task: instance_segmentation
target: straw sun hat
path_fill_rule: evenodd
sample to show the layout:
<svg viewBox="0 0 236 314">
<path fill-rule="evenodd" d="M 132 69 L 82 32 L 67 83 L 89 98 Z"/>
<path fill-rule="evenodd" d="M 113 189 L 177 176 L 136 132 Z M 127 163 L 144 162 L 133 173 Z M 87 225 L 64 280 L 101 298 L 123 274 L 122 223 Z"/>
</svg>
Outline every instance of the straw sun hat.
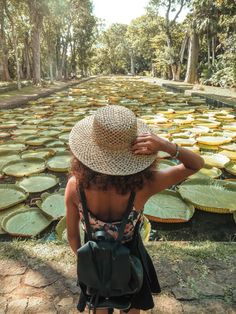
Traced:
<svg viewBox="0 0 236 314">
<path fill-rule="evenodd" d="M 131 148 L 133 142 L 137 136 L 146 132 L 150 132 L 150 130 L 145 123 L 137 119 L 132 111 L 124 107 L 115 105 L 108 105 L 97 110 L 94 115 L 85 118 L 79 121 L 72 129 L 69 138 L 69 145 L 74 156 L 85 165 L 91 169 L 97 172 L 110 175 L 127 175 L 134 174 L 143 170 L 152 164 L 156 158 L 156 154 L 148 155 L 136 155 L 132 153 Z"/>
</svg>

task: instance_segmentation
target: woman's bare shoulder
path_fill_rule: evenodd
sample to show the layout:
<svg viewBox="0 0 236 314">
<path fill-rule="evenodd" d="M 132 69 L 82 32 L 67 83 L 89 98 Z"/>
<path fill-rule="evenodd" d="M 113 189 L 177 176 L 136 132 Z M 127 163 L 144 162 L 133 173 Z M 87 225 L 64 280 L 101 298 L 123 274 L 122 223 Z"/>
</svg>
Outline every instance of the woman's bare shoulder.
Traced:
<svg viewBox="0 0 236 314">
<path fill-rule="evenodd" d="M 80 200 L 77 187 L 78 187 L 78 183 L 75 177 L 73 176 L 71 177 L 70 177 L 67 183 L 65 192 L 65 196 L 66 200 L 70 200 L 77 204 L 81 201 Z"/>
</svg>

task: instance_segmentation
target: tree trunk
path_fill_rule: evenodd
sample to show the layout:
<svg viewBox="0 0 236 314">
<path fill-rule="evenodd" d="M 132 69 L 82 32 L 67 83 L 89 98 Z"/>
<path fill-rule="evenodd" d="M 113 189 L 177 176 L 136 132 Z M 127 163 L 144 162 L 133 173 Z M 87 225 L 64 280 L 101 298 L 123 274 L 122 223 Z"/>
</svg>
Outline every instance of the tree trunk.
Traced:
<svg viewBox="0 0 236 314">
<path fill-rule="evenodd" d="M 180 76 L 181 64 L 179 63 L 177 64 L 171 64 L 172 78 L 173 81 L 178 81 L 180 80 Z"/>
<path fill-rule="evenodd" d="M 212 65 L 216 64 L 215 63 L 215 38 L 213 35 L 212 40 Z"/>
<path fill-rule="evenodd" d="M 53 73 L 53 61 L 51 55 L 49 58 L 49 69 L 50 83 L 52 84 L 54 80 Z"/>
<path fill-rule="evenodd" d="M 5 25 L 4 14 L 4 9 L 6 4 L 5 2 L 7 1 L 3 0 L 0 0 L 0 44 L 0 79 L 4 81 L 10 81 L 11 79 L 8 68 L 8 51 L 6 43 L 5 31 L 4 29 Z"/>
<path fill-rule="evenodd" d="M 208 66 L 210 69 L 211 63 L 211 40 L 208 34 L 208 40 L 207 38 L 208 44 Z"/>
<path fill-rule="evenodd" d="M 41 85 L 41 75 L 40 54 L 40 34 L 42 26 L 43 20 L 42 6 L 42 2 L 37 0 L 28 0 L 28 3 L 30 14 L 32 26 L 31 41 L 33 57 L 32 59 L 33 71 L 33 84 L 36 85 Z"/>
<path fill-rule="evenodd" d="M 34 24 L 32 32 L 32 43 L 33 61 L 33 84 L 36 85 L 40 85 L 41 83 L 41 76 L 40 57 L 40 33 L 39 29 L 36 28 Z"/>
<path fill-rule="evenodd" d="M 31 79 L 31 75 L 30 58 L 29 47 L 28 32 L 25 37 L 24 44 L 24 55 L 25 71 L 25 77 L 28 81 L 29 80 Z"/>
<path fill-rule="evenodd" d="M 193 84 L 197 82 L 197 69 L 199 50 L 199 38 L 196 32 L 194 30 L 190 37 L 189 49 L 188 56 L 187 70 L 185 80 L 185 82 Z"/>
<path fill-rule="evenodd" d="M 131 75 L 135 75 L 134 59 L 133 53 L 131 50 L 130 59 L 131 65 L 131 69 L 130 72 L 131 70 Z"/>
</svg>

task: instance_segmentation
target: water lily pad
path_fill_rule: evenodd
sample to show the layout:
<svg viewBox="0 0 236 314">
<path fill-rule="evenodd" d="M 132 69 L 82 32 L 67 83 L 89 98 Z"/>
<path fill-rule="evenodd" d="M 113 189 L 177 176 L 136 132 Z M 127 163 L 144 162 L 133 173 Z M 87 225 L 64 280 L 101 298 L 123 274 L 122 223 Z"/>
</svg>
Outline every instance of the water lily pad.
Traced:
<svg viewBox="0 0 236 314">
<path fill-rule="evenodd" d="M 151 229 L 151 224 L 147 217 L 145 216 L 143 216 L 143 221 L 142 223 L 140 232 L 143 242 L 148 242 L 150 237 Z"/>
<path fill-rule="evenodd" d="M 22 188 L 14 184 L 1 184 L 0 187 L 0 210 L 2 210 L 13 206 L 22 202 L 27 199 L 27 198 L 29 194 Z"/>
<path fill-rule="evenodd" d="M 14 213 L 25 209 L 29 207 L 27 206 L 23 203 L 22 203 L 20 204 L 19 204 L 15 206 L 2 210 L 0 210 L 0 235 L 2 234 L 6 234 L 6 232 L 2 229 L 1 224 L 1 223 L 3 219 L 4 218 L 8 215 L 12 213 Z"/>
<path fill-rule="evenodd" d="M 235 200 L 236 192 L 236 183 L 228 181 L 222 180 L 218 180 L 202 178 L 198 179 L 190 179 L 179 185 L 178 190 L 181 195 L 184 199 L 192 204 L 197 208 L 203 210 L 211 212 L 222 213 L 228 213 L 236 210 L 236 204 Z"/>
<path fill-rule="evenodd" d="M 22 158 L 39 158 L 46 159 L 55 154 L 55 151 L 53 149 L 45 148 L 39 148 L 41 149 L 32 150 L 28 150 L 24 151 L 21 155 Z"/>
<path fill-rule="evenodd" d="M 35 174 L 28 177 L 27 177 L 16 183 L 19 186 L 26 190 L 27 192 L 32 193 L 36 193 L 44 191 L 53 187 L 59 183 L 59 179 L 55 176 L 50 174 Z"/>
<path fill-rule="evenodd" d="M 144 207 L 144 213 L 149 219 L 153 221 L 170 223 L 185 222 L 191 219 L 194 213 L 194 207 L 183 200 L 177 192 L 170 190 L 165 190 L 165 191 L 158 193 L 150 198 L 147 202 Z"/>
<path fill-rule="evenodd" d="M 233 144 L 229 144 L 220 146 L 220 148 L 225 149 L 223 150 L 235 151 L 236 153 L 236 143 L 231 143 Z"/>
<path fill-rule="evenodd" d="M 38 137 L 34 136 L 36 137 L 31 137 L 26 140 L 26 144 L 33 146 L 39 146 L 43 145 L 48 142 L 54 139 L 51 137 L 40 137 L 36 136 Z"/>
<path fill-rule="evenodd" d="M 69 152 L 58 152 L 52 157 L 48 160 L 47 164 L 47 168 L 50 170 L 57 172 L 67 172 L 69 168 L 70 165 L 71 155 Z"/>
<path fill-rule="evenodd" d="M 223 144 L 228 143 L 232 141 L 232 138 L 228 137 L 218 136 L 201 136 L 203 137 L 198 137 L 196 138 L 197 142 L 202 144 L 209 145 L 216 145 L 218 146 Z"/>
<path fill-rule="evenodd" d="M 63 141 L 68 142 L 69 138 L 69 134 L 71 133 L 67 132 L 62 134 L 59 136 L 59 139 Z"/>
<path fill-rule="evenodd" d="M 12 151 L 7 151 L 5 152 L 0 152 L 0 170 L 2 169 L 4 165 L 5 165 L 9 162 L 15 160 L 20 160 L 20 155 Z"/>
<path fill-rule="evenodd" d="M 175 143 L 182 146 L 193 146 L 196 142 L 197 141 L 193 138 L 187 138 L 189 139 L 183 138 L 174 138 L 176 139 L 171 140 Z"/>
<path fill-rule="evenodd" d="M 204 159 L 206 165 L 209 166 L 213 167 L 224 168 L 225 164 L 229 162 L 230 160 L 227 156 L 220 154 L 213 154 L 211 155 L 204 155 L 200 156 Z"/>
<path fill-rule="evenodd" d="M 55 229 L 58 240 L 67 242 L 66 225 L 66 216 L 64 216 L 58 223 Z"/>
<path fill-rule="evenodd" d="M 0 139 L 6 138 L 10 136 L 10 134 L 6 132 L 0 132 Z"/>
<path fill-rule="evenodd" d="M 46 147 L 48 147 L 52 148 L 62 146 L 60 147 L 65 147 L 65 142 L 64 142 L 61 140 L 49 140 L 51 141 L 47 141 L 45 144 Z"/>
<path fill-rule="evenodd" d="M 39 208 L 26 208 L 26 209 L 11 213 L 2 219 L 1 226 L 4 231 L 14 236 L 30 237 L 34 237 L 40 233 L 50 225 L 51 221 L 48 217 L 45 216 Z"/>
<path fill-rule="evenodd" d="M 36 202 L 36 205 L 45 213 L 49 216 L 54 219 L 58 219 L 66 215 L 66 210 L 64 198 L 64 194 L 65 190 L 64 189 L 60 189 L 59 191 L 52 194 L 47 193 L 47 192 L 42 194 L 41 196 L 41 200 Z"/>
<path fill-rule="evenodd" d="M 224 150 L 220 151 L 219 153 L 224 155 L 228 157 L 229 158 L 231 159 L 229 160 L 236 160 L 236 151 Z"/>
<path fill-rule="evenodd" d="M 216 179 L 217 178 L 221 176 L 222 172 L 221 170 L 215 167 L 211 167 L 207 168 L 208 167 L 203 167 L 203 168 L 198 171 L 198 172 L 193 175 L 190 176 L 191 180 L 193 178 L 197 178 L 208 177 Z"/>
<path fill-rule="evenodd" d="M 230 162 L 225 165 L 225 170 L 229 173 L 236 176 L 236 162 Z"/>
<path fill-rule="evenodd" d="M 11 161 L 4 166 L 3 165 L 2 171 L 4 174 L 16 177 L 21 177 L 30 175 L 35 173 L 39 173 L 45 170 L 46 166 L 45 167 L 45 162 L 43 159 L 37 158 L 24 158 L 24 159 L 13 161 Z"/>
<path fill-rule="evenodd" d="M 0 152 L 13 151 L 22 151 L 26 149 L 26 146 L 24 144 L 18 143 L 9 143 L 9 142 L 6 144 L 1 144 L 0 147 Z"/>
</svg>

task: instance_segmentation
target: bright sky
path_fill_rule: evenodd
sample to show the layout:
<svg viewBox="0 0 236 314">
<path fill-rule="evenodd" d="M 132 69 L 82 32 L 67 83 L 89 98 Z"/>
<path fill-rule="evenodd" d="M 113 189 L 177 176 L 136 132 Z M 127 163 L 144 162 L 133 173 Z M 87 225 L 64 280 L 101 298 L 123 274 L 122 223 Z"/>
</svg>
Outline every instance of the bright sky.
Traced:
<svg viewBox="0 0 236 314">
<path fill-rule="evenodd" d="M 145 8 L 150 0 L 93 0 L 94 8 L 94 13 L 97 17 L 105 20 L 108 26 L 113 23 L 117 23 L 130 24 L 131 20 L 145 14 Z M 183 20 L 186 15 L 187 11 L 186 9 L 181 15 L 179 20 Z M 162 12 L 159 13 L 163 16 Z"/>
<path fill-rule="evenodd" d="M 131 20 L 144 14 L 145 12 L 145 7 L 148 4 L 149 0 L 93 0 L 94 6 L 94 15 L 100 18 L 105 19 L 108 24 L 117 23 L 129 24 Z"/>
</svg>

